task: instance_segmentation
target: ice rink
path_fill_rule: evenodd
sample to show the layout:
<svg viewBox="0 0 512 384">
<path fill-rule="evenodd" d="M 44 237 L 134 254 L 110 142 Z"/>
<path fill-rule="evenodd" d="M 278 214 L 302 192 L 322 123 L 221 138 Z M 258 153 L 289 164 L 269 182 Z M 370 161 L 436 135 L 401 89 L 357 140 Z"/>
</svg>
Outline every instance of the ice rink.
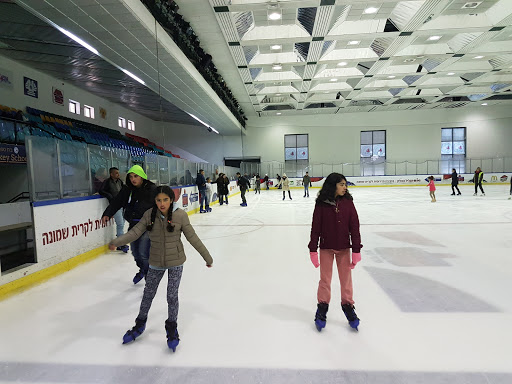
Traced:
<svg viewBox="0 0 512 384">
<path fill-rule="evenodd" d="M 316 189 L 311 190 L 311 198 L 303 198 L 301 189 L 292 190 L 293 200 L 282 201 L 282 191 L 248 192 L 248 208 L 240 207 L 240 195 L 231 196 L 229 206 L 213 205 L 213 213 L 191 215 L 191 222 L 214 258 L 214 268 L 206 268 L 201 257 L 183 238 L 187 255 L 180 291 L 179 331 L 181 341 L 175 354 L 167 348 L 164 326 L 167 313 L 165 276 L 153 304 L 145 333 L 132 344 L 121 345 L 123 334 L 135 324 L 144 284 L 133 285 L 131 280 L 137 269 L 130 253 L 111 252 L 44 283 L 0 302 L 0 382 L 5 383 L 330 383 L 512 384 L 512 251 L 512 206 L 508 185 L 485 186 L 486 197 L 474 197 L 472 185 L 461 185 L 462 196 L 450 196 L 450 187 L 438 186 L 436 203 L 431 203 L 427 187 L 351 188 L 361 224 L 362 261 L 353 272 L 355 307 L 361 322 L 358 333 L 350 328 L 340 308 L 339 284 L 334 277 L 327 326 L 320 334 L 313 325 L 319 270 L 312 266 L 307 248 Z"/>
</svg>

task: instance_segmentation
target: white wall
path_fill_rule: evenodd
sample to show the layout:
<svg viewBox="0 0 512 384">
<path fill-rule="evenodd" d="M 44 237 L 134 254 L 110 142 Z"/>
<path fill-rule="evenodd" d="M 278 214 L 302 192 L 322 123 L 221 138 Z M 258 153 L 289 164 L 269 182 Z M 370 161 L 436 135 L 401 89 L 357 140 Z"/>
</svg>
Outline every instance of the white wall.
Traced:
<svg viewBox="0 0 512 384">
<path fill-rule="evenodd" d="M 309 139 L 310 163 L 323 163 L 360 162 L 360 131 L 386 129 L 387 151 L 387 159 L 391 161 L 441 159 L 441 128 L 450 127 L 467 127 L 467 158 L 477 158 L 512 157 L 512 109 L 508 107 L 491 107 L 475 106 L 474 108 L 414 111 L 359 113 L 332 115 L 315 115 L 250 118 L 247 133 L 243 140 L 245 156 L 261 156 L 262 161 L 284 161 L 284 135 L 308 133 Z M 240 156 L 233 139 L 232 145 L 224 145 L 225 156 Z"/>
<path fill-rule="evenodd" d="M 27 106 L 70 118 L 88 122 L 97 125 L 118 130 L 124 134 L 128 132 L 148 139 L 169 150 L 178 152 L 179 155 L 197 163 L 197 158 L 203 162 L 223 164 L 222 145 L 222 138 L 218 135 L 208 132 L 205 127 L 158 122 L 150 119 L 122 106 L 92 94 L 79 88 L 0 55 L 0 73 L 7 71 L 12 74 L 12 88 L 0 86 L 0 104 L 14 108 L 24 110 Z M 83 113 L 83 105 L 95 107 L 95 119 L 90 119 L 80 115 L 70 113 L 68 107 L 69 99 L 80 102 Z M 25 76 L 38 81 L 39 97 L 35 98 L 24 95 L 23 77 Z M 118 116 L 135 122 L 135 133 L 118 127 Z M 63 91 L 65 104 L 64 106 L 53 103 L 52 98 L 53 86 Z M 99 114 L 100 106 L 108 111 L 106 119 L 102 119 Z"/>
</svg>

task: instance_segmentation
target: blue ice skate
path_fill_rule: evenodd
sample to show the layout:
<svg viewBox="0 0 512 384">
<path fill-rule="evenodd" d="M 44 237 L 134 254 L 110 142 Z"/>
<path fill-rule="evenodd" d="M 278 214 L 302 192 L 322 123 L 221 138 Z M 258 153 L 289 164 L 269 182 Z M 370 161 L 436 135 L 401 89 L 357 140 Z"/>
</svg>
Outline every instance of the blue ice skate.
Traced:
<svg viewBox="0 0 512 384">
<path fill-rule="evenodd" d="M 355 312 L 355 308 L 353 305 L 349 304 L 342 304 L 342 309 L 348 321 L 350 326 L 358 332 L 358 328 L 360 321 Z"/>
<path fill-rule="evenodd" d="M 144 273 L 143 270 L 139 270 L 139 272 L 135 275 L 133 279 L 133 283 L 136 284 L 141 281 L 144 277 Z"/>
<path fill-rule="evenodd" d="M 135 325 L 132 329 L 127 331 L 125 335 L 123 337 L 123 344 L 126 344 L 132 342 L 144 332 L 146 324 L 146 320 L 142 320 L 137 318 L 135 321 Z"/>
</svg>

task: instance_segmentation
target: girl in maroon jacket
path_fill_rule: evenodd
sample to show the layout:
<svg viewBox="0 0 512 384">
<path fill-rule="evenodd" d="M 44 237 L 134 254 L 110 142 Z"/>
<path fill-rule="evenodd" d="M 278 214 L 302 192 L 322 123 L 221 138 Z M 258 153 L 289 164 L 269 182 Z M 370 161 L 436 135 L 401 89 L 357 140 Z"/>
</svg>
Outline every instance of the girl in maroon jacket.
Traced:
<svg viewBox="0 0 512 384">
<path fill-rule="evenodd" d="M 331 173 L 326 179 L 317 198 L 314 212 L 309 245 L 310 257 L 315 268 L 320 267 L 320 279 L 317 296 L 318 302 L 315 323 L 319 332 L 326 326 L 326 316 L 331 296 L 331 284 L 333 261 L 336 260 L 341 289 L 341 301 L 342 309 L 351 327 L 357 330 L 359 319 L 354 310 L 354 305 L 351 271 L 361 259 L 360 249 L 362 248 L 360 237 L 358 216 L 351 196 L 347 189 L 346 177 L 338 173 Z M 320 262 L 319 262 L 317 249 L 320 246 Z M 349 249 L 352 248 L 352 257 Z"/>
</svg>

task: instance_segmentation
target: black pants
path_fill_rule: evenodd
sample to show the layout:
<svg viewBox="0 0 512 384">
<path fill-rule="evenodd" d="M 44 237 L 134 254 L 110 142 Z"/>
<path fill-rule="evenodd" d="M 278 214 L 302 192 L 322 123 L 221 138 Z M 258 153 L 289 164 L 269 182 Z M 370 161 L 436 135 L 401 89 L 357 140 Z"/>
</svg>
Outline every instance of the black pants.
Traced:
<svg viewBox="0 0 512 384">
<path fill-rule="evenodd" d="M 452 191 L 452 193 L 455 194 L 455 189 L 457 190 L 458 194 L 461 194 L 459 188 L 458 190 L 458 185 L 454 184 L 451 185 Z"/>
<path fill-rule="evenodd" d="M 241 188 L 241 190 L 240 188 L 242 201 L 245 205 L 247 203 L 246 200 L 245 196 L 246 190 L 245 188 Z"/>
<path fill-rule="evenodd" d="M 482 187 L 482 183 L 480 182 L 476 183 L 475 184 L 475 195 L 477 192 L 477 187 L 479 187 L 483 195 L 485 193 Z"/>
<path fill-rule="evenodd" d="M 288 191 L 289 198 L 292 199 L 291 195 L 291 191 Z M 286 191 L 283 191 L 283 199 L 285 199 L 285 195 Z"/>
</svg>

